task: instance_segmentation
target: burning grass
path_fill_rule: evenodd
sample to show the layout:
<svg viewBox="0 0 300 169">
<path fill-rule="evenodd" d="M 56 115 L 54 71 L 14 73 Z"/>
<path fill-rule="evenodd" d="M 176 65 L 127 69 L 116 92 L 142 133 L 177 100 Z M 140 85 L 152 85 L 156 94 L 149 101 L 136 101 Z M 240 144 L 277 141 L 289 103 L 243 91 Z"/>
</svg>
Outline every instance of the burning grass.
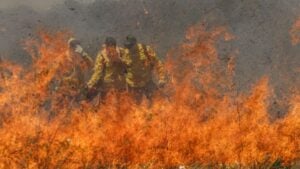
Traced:
<svg viewBox="0 0 300 169">
<path fill-rule="evenodd" d="M 167 86 L 156 93 L 150 108 L 145 99 L 140 106 L 136 104 L 128 93 L 117 94 L 111 91 L 103 104 L 96 104 L 83 101 L 76 103 L 51 88 L 53 81 L 60 79 L 68 67 L 67 46 L 66 41 L 70 34 L 65 32 L 51 33 L 40 33 L 40 41 L 31 40 L 26 43 L 27 49 L 33 56 L 33 65 L 27 69 L 17 66 L 4 67 L 10 70 L 13 75 L 1 84 L 2 91 L 0 95 L 1 124 L 0 133 L 0 168 L 169 168 L 183 166 L 221 168 L 229 167 L 234 168 L 271 168 L 274 162 L 280 160 L 281 164 L 288 166 L 300 158 L 300 99 L 299 94 L 295 94 L 290 97 L 290 108 L 285 117 L 273 122 L 269 121 L 268 99 L 272 94 L 272 89 L 267 76 L 263 77 L 252 87 L 251 91 L 238 93 L 233 79 L 234 75 L 234 60 L 232 56 L 226 64 L 219 60 L 216 44 L 218 40 L 229 41 L 234 38 L 222 27 L 209 30 L 202 26 L 195 26 L 188 30 L 185 43 L 176 49 L 170 52 L 166 62 L 166 67 L 169 73 L 170 80 Z M 50 105 L 58 100 L 62 104 L 55 106 Z"/>
</svg>

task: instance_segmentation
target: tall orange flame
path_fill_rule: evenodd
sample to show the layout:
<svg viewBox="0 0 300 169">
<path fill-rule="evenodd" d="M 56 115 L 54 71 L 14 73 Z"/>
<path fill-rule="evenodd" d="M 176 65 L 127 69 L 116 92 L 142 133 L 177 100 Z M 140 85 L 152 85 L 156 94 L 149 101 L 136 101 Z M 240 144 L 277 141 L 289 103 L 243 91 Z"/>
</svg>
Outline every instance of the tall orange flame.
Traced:
<svg viewBox="0 0 300 169">
<path fill-rule="evenodd" d="M 26 42 L 26 49 L 33 55 L 33 64 L 28 69 L 17 66 L 3 66 L 12 72 L 13 76 L 6 79 L 6 85 L 1 84 L 2 90 L 0 96 L 1 123 L 0 134 L 0 168 L 99 168 L 103 167 L 114 168 L 169 168 L 181 165 L 191 166 L 195 165 L 208 166 L 215 168 L 220 168 L 225 165 L 235 167 L 267 167 L 279 158 L 286 165 L 290 165 L 300 158 L 300 140 L 299 93 L 292 96 L 290 102 L 290 109 L 285 118 L 272 122 L 269 119 L 268 99 L 272 92 L 268 77 L 264 77 L 255 84 L 250 92 L 238 92 L 233 80 L 234 72 L 234 57 L 229 56 L 229 61 L 225 63 L 220 61 L 216 45 L 220 40 L 229 41 L 235 38 L 223 27 L 208 30 L 202 25 L 190 28 L 187 33 L 186 42 L 168 54 L 166 65 L 170 78 L 170 82 L 165 89 L 160 89 L 156 94 L 153 101 L 153 105 L 149 107 L 146 100 L 140 105 L 136 105 L 130 95 L 126 93 L 117 96 L 112 91 L 108 96 L 103 104 L 97 105 L 83 101 L 77 106 L 71 106 L 69 100 L 51 89 L 52 80 L 61 78 L 67 67 L 68 58 L 66 54 L 67 48 L 66 39 L 71 35 L 65 32 L 51 33 L 40 33 L 41 41 L 31 40 Z M 50 106 L 56 99 L 63 103 L 62 107 Z M 49 121 L 49 112 L 55 112 L 55 116 Z"/>
</svg>

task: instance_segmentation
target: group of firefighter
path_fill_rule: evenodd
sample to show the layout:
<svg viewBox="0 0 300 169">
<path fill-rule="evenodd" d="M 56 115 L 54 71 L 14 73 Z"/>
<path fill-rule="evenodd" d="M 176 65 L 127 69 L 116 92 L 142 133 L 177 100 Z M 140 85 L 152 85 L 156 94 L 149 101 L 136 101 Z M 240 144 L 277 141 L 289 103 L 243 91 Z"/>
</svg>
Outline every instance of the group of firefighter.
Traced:
<svg viewBox="0 0 300 169">
<path fill-rule="evenodd" d="M 64 81 L 68 84 L 67 91 L 73 91 L 74 96 L 82 95 L 83 92 L 86 99 L 91 100 L 98 95 L 103 101 L 109 91 L 116 91 L 117 93 L 128 92 L 132 95 L 138 104 L 144 96 L 150 101 L 155 90 L 164 86 L 166 82 L 166 76 L 163 64 L 157 56 L 155 51 L 148 45 L 138 43 L 136 37 L 129 35 L 125 38 L 124 47 L 118 47 L 116 40 L 112 37 L 106 37 L 105 41 L 97 55 L 95 61 L 83 49 L 79 41 L 74 38 L 69 39 L 68 43 L 69 49 L 69 55 L 72 61 L 70 63 L 70 72 L 64 77 Z M 93 67 L 93 72 L 91 76 L 86 73 L 88 69 Z M 155 81 L 153 77 L 155 71 L 158 75 L 158 80 Z"/>
</svg>

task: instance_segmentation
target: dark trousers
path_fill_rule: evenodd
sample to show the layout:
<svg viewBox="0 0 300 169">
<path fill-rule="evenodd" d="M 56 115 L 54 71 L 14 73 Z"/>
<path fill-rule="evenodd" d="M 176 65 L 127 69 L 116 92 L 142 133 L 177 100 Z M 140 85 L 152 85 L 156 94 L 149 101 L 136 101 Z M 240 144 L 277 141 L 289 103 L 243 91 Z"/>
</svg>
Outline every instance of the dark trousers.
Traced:
<svg viewBox="0 0 300 169">
<path fill-rule="evenodd" d="M 99 103 L 104 103 L 106 99 L 108 93 L 110 92 L 114 92 L 117 96 L 117 97 L 122 93 L 126 91 L 126 89 L 125 84 L 122 88 L 122 86 L 113 85 L 109 84 L 103 84 L 98 87 L 98 88 L 94 90 L 89 92 L 87 98 L 90 102 L 91 101 L 95 99 L 98 100 Z"/>
<path fill-rule="evenodd" d="M 153 95 L 157 88 L 156 84 L 152 81 L 148 83 L 143 87 L 128 87 L 128 90 L 130 94 L 134 97 L 136 104 L 140 105 L 144 97 L 148 100 L 149 106 L 153 105 L 152 104 Z"/>
</svg>

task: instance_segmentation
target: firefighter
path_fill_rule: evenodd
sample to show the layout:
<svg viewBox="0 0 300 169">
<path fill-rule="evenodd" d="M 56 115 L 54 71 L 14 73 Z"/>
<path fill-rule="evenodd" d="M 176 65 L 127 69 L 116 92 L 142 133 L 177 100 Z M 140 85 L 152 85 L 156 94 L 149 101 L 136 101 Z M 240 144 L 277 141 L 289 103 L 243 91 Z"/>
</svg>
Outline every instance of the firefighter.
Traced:
<svg viewBox="0 0 300 169">
<path fill-rule="evenodd" d="M 98 54 L 95 63 L 94 68 L 94 72 L 87 84 L 88 90 L 90 91 L 89 94 L 89 99 L 92 99 L 94 93 L 99 94 L 101 98 L 103 101 L 106 94 L 109 90 L 114 90 L 118 92 L 123 92 L 126 88 L 125 76 L 125 72 L 126 72 L 124 63 L 122 61 L 122 57 L 124 53 L 124 51 L 122 48 L 118 47 L 115 39 L 111 37 L 107 37 L 101 51 Z"/>
<path fill-rule="evenodd" d="M 93 60 L 91 58 L 83 49 L 79 41 L 74 38 L 70 38 L 68 41 L 68 48 L 66 52 L 66 56 L 65 61 L 62 68 L 61 68 L 59 76 L 55 79 L 53 83 L 54 83 L 55 97 L 53 105 L 56 109 L 61 109 L 62 107 L 67 108 L 69 104 L 71 108 L 85 98 L 85 83 L 87 75 L 93 64 Z"/>
<path fill-rule="evenodd" d="M 151 105 L 152 100 L 152 96 L 157 87 L 163 87 L 165 84 L 165 73 L 164 68 L 162 63 L 157 56 L 155 52 L 150 46 L 142 44 L 137 42 L 136 37 L 128 35 L 125 41 L 124 46 L 128 54 L 124 54 L 123 60 L 126 65 L 126 69 L 127 71 L 126 76 L 126 80 L 129 90 L 135 97 L 138 105 L 144 95 L 149 100 Z M 156 68 L 159 78 L 158 85 L 155 84 L 153 78 L 153 72 Z"/>
<path fill-rule="evenodd" d="M 67 71 L 66 71 L 62 80 L 63 86 L 68 88 L 66 89 L 73 93 L 70 95 L 77 95 L 77 96 L 81 95 L 85 85 L 86 78 L 88 74 L 88 72 L 91 68 L 93 64 L 93 61 L 91 57 L 85 52 L 80 44 L 80 42 L 74 38 L 70 38 L 68 42 L 69 49 L 67 54 L 68 60 L 66 64 Z"/>
</svg>

